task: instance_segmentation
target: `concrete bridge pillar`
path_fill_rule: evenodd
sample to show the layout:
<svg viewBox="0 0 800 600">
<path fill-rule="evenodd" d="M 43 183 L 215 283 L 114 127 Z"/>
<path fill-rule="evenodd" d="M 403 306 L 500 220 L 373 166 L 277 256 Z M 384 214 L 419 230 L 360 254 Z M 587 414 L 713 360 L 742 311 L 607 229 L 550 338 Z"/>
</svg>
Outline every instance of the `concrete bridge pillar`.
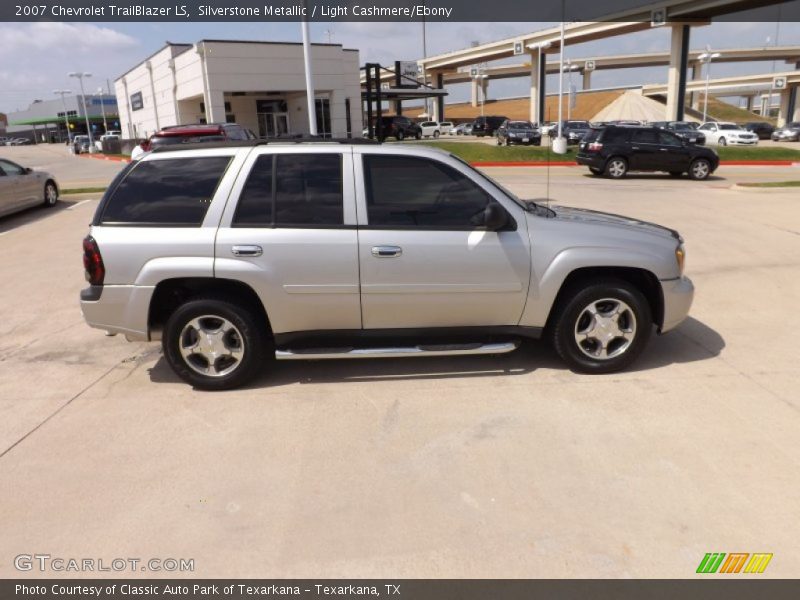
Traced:
<svg viewBox="0 0 800 600">
<path fill-rule="evenodd" d="M 678 121 L 683 120 L 686 85 L 686 74 L 688 63 L 690 26 L 683 24 L 672 24 L 671 37 L 670 58 L 668 72 L 666 111 L 665 119 L 671 121 Z"/>
</svg>

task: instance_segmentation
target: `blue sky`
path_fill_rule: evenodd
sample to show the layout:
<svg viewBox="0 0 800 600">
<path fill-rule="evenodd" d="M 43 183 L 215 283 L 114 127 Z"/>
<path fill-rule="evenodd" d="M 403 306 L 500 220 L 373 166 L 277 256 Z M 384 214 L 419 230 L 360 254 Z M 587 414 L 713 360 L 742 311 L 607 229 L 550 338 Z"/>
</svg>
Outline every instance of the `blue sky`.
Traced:
<svg viewBox="0 0 800 600">
<path fill-rule="evenodd" d="M 161 47 L 166 40 L 174 42 L 193 42 L 203 38 L 285 41 L 300 41 L 300 23 L 36 23 L 22 24 L 0 23 L 0 37 L 3 47 L 3 59 L 0 63 L 0 112 L 9 112 L 27 107 L 32 100 L 53 98 L 52 90 L 59 88 L 76 90 L 74 81 L 67 78 L 66 73 L 75 70 L 91 71 L 94 77 L 86 92 L 116 77 Z M 311 23 L 312 42 L 332 41 L 360 51 L 361 62 L 373 61 L 389 64 L 398 59 L 413 60 L 422 56 L 422 25 L 418 23 Z M 800 45 L 800 26 L 795 23 L 715 23 L 709 26 L 693 28 L 691 48 L 702 48 L 708 43 L 716 50 L 735 47 L 757 47 L 775 43 Z M 553 23 L 428 23 L 427 42 L 429 55 L 468 47 L 472 41 L 487 42 L 548 27 Z M 568 47 L 567 57 L 667 50 L 669 45 L 668 28 L 659 28 L 634 34 Z M 593 87 L 666 82 L 666 68 L 645 68 L 598 72 L 593 75 Z M 489 98 L 520 96 L 528 92 L 528 82 L 524 79 L 491 82 Z M 764 72 L 773 68 L 770 63 L 715 65 L 714 76 Z M 467 100 L 468 86 L 452 87 L 450 101 Z M 556 81 L 551 76 L 547 89 L 555 91 Z M 777 71 L 789 68 L 785 63 L 777 63 Z"/>
</svg>

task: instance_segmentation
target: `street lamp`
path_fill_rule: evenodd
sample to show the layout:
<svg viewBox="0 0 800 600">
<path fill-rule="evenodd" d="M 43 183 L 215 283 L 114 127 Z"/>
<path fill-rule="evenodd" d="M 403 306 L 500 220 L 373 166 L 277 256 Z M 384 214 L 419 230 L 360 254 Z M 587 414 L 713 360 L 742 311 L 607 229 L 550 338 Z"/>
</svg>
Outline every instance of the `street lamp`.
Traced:
<svg viewBox="0 0 800 600">
<path fill-rule="evenodd" d="M 84 109 L 84 113 L 87 130 L 87 134 L 89 138 L 89 152 L 94 153 L 94 143 L 86 103 L 85 92 L 84 90 L 83 79 L 91 77 L 93 74 L 86 72 L 70 72 L 67 76 L 76 78 L 80 81 L 81 97 Z"/>
<path fill-rule="evenodd" d="M 107 121 L 104 106 L 104 100 L 103 95 L 104 91 L 102 86 L 97 88 L 97 92 L 100 97 L 101 106 L 102 114 L 104 129 L 104 133 L 108 133 Z"/>
<path fill-rule="evenodd" d="M 68 114 L 64 96 L 72 93 L 71 90 L 53 90 L 53 93 L 61 96 L 62 101 L 62 105 L 64 109 L 64 115 L 68 140 L 71 145 L 72 139 Z"/>
<path fill-rule="evenodd" d="M 712 53 L 710 46 L 706 45 L 706 51 L 697 57 L 699 61 L 706 64 L 706 72 L 705 93 L 703 115 L 703 122 L 707 122 L 708 95 L 709 91 L 710 69 L 712 60 L 720 57 L 722 53 L 716 52 Z"/>
<path fill-rule="evenodd" d="M 538 52 L 538 69 L 541 70 L 537 74 L 537 88 L 538 94 L 541 98 L 542 91 L 538 88 L 542 87 L 542 82 L 539 76 L 539 73 L 544 72 L 546 73 L 546 69 L 542 62 L 543 51 L 547 50 L 551 46 L 551 42 L 547 41 L 528 45 L 528 49 L 536 49 Z M 542 105 L 541 110 L 537 110 L 538 120 L 538 125 L 540 130 L 543 122 L 543 117 L 542 112 L 544 111 L 544 107 Z M 537 105 L 539 102 L 539 98 L 536 99 Z"/>
<path fill-rule="evenodd" d="M 568 111 L 567 120 L 571 120 L 571 108 L 573 95 L 573 91 L 572 72 L 580 69 L 580 66 L 576 64 L 572 64 L 569 60 L 562 67 L 563 71 L 568 73 L 568 79 L 569 85 L 568 96 L 569 100 L 568 105 Z"/>
</svg>

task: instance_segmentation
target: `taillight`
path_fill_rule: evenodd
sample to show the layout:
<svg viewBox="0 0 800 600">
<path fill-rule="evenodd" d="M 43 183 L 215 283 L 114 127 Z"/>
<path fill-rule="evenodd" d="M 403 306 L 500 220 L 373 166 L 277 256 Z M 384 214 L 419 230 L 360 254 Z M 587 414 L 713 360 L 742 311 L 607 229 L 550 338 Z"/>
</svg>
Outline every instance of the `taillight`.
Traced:
<svg viewBox="0 0 800 600">
<path fill-rule="evenodd" d="M 100 286 L 104 283 L 105 270 L 102 257 L 95 239 L 91 236 L 87 236 L 83 241 L 83 262 L 85 270 L 85 276 L 87 281 L 92 285 Z"/>
<path fill-rule="evenodd" d="M 603 144 L 598 142 L 590 142 L 587 147 L 589 151 L 598 152 L 602 150 L 603 146 Z"/>
</svg>

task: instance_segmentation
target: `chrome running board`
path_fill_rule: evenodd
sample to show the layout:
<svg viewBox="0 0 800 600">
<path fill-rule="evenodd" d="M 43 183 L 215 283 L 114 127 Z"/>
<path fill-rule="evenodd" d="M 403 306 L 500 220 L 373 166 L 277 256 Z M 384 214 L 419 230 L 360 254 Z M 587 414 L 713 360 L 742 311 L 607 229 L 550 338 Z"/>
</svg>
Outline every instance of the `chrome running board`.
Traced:
<svg viewBox="0 0 800 600">
<path fill-rule="evenodd" d="M 276 360 L 309 360 L 334 359 L 379 358 L 427 357 L 436 356 L 452 356 L 498 354 L 512 352 L 520 346 L 518 341 L 498 343 L 448 344 L 430 344 L 407 347 L 343 348 L 327 348 L 288 350 L 277 349 L 275 353 Z"/>
</svg>

